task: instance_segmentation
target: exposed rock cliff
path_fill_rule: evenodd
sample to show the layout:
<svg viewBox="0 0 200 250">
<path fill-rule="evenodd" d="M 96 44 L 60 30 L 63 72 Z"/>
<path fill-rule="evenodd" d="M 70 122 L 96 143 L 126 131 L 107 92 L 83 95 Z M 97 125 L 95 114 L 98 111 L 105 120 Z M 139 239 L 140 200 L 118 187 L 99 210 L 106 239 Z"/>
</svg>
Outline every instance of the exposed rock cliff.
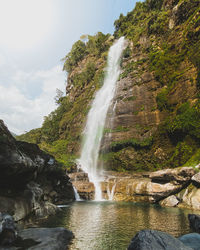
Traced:
<svg viewBox="0 0 200 250">
<path fill-rule="evenodd" d="M 196 165 L 200 160 L 199 140 L 200 136 L 200 106 L 199 97 L 200 75 L 200 8 L 198 0 L 146 0 L 145 2 L 137 3 L 135 9 L 125 16 L 121 15 L 115 23 L 115 38 L 125 36 L 129 44 L 124 53 L 121 64 L 122 70 L 113 102 L 109 111 L 103 140 L 101 148 L 101 159 L 108 170 L 154 170 L 158 168 L 175 167 L 183 165 Z M 65 96 L 58 100 L 60 107 L 46 118 L 42 128 L 19 137 L 20 139 L 37 143 L 44 149 L 53 154 L 65 165 L 72 166 L 72 160 L 79 155 L 81 134 L 83 130 L 87 113 L 96 90 L 101 86 L 108 48 L 112 44 L 114 37 L 98 33 L 95 37 L 87 36 L 86 42 L 79 41 L 73 45 L 71 52 L 65 57 L 64 70 L 68 71 L 68 83 Z"/>
<path fill-rule="evenodd" d="M 1 119 L 0 124 L 0 212 L 7 212 L 13 215 L 16 221 L 20 220 L 31 214 L 41 217 L 54 213 L 58 208 L 53 204 L 61 204 L 74 199 L 74 194 L 71 182 L 69 181 L 69 177 L 65 175 L 64 171 L 59 167 L 53 156 L 52 156 L 41 151 L 37 145 L 24 142 L 18 142 L 10 133 Z"/>
</svg>

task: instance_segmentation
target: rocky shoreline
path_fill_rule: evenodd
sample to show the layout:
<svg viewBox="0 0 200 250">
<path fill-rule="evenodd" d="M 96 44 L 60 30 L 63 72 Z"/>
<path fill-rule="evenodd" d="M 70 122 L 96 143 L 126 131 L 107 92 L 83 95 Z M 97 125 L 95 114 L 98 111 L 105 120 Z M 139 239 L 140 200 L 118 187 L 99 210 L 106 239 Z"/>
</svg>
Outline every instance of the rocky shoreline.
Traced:
<svg viewBox="0 0 200 250">
<path fill-rule="evenodd" d="M 184 167 L 172 169 L 165 169 L 154 172 L 136 173 L 127 173 L 105 172 L 104 175 L 104 181 L 101 182 L 101 187 L 104 199 L 111 199 L 115 201 L 126 201 L 141 202 L 158 203 L 162 206 L 175 207 L 175 206 L 188 208 L 198 210 L 200 210 L 200 175 L 198 165 L 195 169 L 191 167 Z M 69 175 L 73 184 L 76 188 L 81 198 L 88 200 L 94 198 L 94 185 L 90 182 L 86 173 L 80 171 L 78 172 L 70 173 Z"/>
</svg>

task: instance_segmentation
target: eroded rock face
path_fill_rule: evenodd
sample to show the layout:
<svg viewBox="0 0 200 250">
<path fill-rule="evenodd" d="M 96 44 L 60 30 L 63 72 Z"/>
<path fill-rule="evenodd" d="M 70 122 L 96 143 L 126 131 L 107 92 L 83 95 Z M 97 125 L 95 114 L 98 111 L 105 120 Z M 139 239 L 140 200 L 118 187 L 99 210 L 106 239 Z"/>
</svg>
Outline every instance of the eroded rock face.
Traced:
<svg viewBox="0 0 200 250">
<path fill-rule="evenodd" d="M 175 197 L 174 194 L 178 194 L 182 190 L 188 185 L 188 182 L 191 178 L 191 174 L 192 170 L 187 167 L 188 171 L 185 169 L 172 169 L 167 171 L 167 176 L 164 181 L 154 182 L 149 178 L 155 174 L 151 172 L 138 173 L 132 174 L 127 174 L 111 172 L 107 175 L 105 171 L 105 179 L 102 183 L 102 191 L 104 199 L 109 199 L 109 194 L 113 193 L 113 200 L 120 201 L 150 202 L 155 203 L 161 201 L 163 205 L 176 206 L 182 198 Z M 174 171 L 176 173 L 180 173 L 180 176 L 178 175 L 174 177 L 173 175 Z M 155 176 L 159 175 L 157 173 Z"/>
<path fill-rule="evenodd" d="M 178 205 L 180 201 L 175 195 L 172 195 L 166 198 L 160 202 L 158 203 L 162 206 L 169 207 L 174 207 Z"/>
<path fill-rule="evenodd" d="M 115 189 L 114 194 L 114 200 L 121 200 L 138 201 L 136 202 L 143 201 L 147 201 L 153 203 L 154 203 L 174 193 L 176 193 L 180 191 L 183 187 L 182 185 L 175 185 L 171 183 L 159 184 L 161 183 L 154 183 L 149 179 L 142 178 L 140 179 L 125 179 L 117 180 Z"/>
<path fill-rule="evenodd" d="M 72 186 L 68 176 L 59 168 L 57 163 L 53 157 L 40 150 L 37 145 L 29 143 L 16 141 L 2 121 L 0 121 L 0 211 L 9 213 L 13 215 L 15 220 L 20 220 L 32 213 L 39 216 L 45 216 L 55 212 L 58 209 L 52 203 L 62 204 L 66 202 L 74 199 L 74 194 Z"/>
<path fill-rule="evenodd" d="M 94 198 L 95 192 L 95 188 L 93 183 L 89 182 L 88 174 L 82 171 L 81 172 L 71 173 L 70 172 L 69 176 L 72 182 L 73 186 L 75 186 L 76 189 L 79 194 L 81 199 L 88 200 L 93 200 Z"/>
<path fill-rule="evenodd" d="M 195 173 L 195 170 L 191 167 L 181 167 L 183 168 L 170 169 L 166 169 L 158 171 L 151 173 L 149 177 L 151 178 L 153 182 L 163 183 L 172 182 L 181 183 L 190 181 L 193 175 L 194 177 Z"/>
<path fill-rule="evenodd" d="M 191 208 L 194 209 L 200 210 L 200 189 L 197 188 L 191 185 L 185 190 L 185 191 L 182 198 L 183 202 L 186 206 Z"/>
</svg>

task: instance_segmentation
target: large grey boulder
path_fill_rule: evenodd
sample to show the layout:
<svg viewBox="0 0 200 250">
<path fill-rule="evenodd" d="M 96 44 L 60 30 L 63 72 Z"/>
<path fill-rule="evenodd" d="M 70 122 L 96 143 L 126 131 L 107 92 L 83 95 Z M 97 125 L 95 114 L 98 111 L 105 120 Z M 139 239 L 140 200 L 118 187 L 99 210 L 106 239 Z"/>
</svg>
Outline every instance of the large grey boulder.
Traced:
<svg viewBox="0 0 200 250">
<path fill-rule="evenodd" d="M 14 138 L 1 119 L 0 122 L 0 212 L 8 213 L 14 216 L 14 220 L 17 221 L 24 219 L 27 215 L 35 215 L 40 217 L 44 217 L 56 212 L 57 208 L 54 204 L 65 204 L 70 201 L 74 200 L 74 193 L 72 185 L 69 178 L 66 174 L 65 171 L 60 168 L 58 163 L 54 158 L 54 157 L 44 152 L 35 144 L 19 141 Z"/>
<path fill-rule="evenodd" d="M 188 218 L 190 226 L 190 227 L 194 232 L 199 233 L 200 233 L 200 215 L 192 214 L 188 214 Z"/>
<path fill-rule="evenodd" d="M 13 217 L 8 214 L 4 214 L 0 212 L 0 245 L 2 246 L 7 245 L 11 245 L 16 239 L 17 234 L 15 224 L 13 218 Z"/>
<path fill-rule="evenodd" d="M 200 234 L 196 233 L 189 233 L 191 234 L 187 234 L 180 237 L 179 238 L 180 241 L 184 243 L 183 244 L 187 246 L 192 248 L 194 250 L 199 250 L 200 248 Z"/>
<path fill-rule="evenodd" d="M 148 230 L 142 230 L 138 233 L 136 235 L 132 240 L 130 246 L 129 244 L 128 250 L 191 250 L 193 249 L 185 245 L 179 240 L 168 234 L 160 231 L 154 230 L 150 230 L 146 229 Z"/>
<path fill-rule="evenodd" d="M 25 229 L 19 232 L 19 237 L 21 237 L 21 242 L 27 242 L 27 240 L 32 240 L 34 246 L 30 246 L 25 249 L 30 250 L 40 250 L 44 249 L 53 250 L 61 250 L 68 249 L 70 242 L 73 238 L 74 236 L 72 232 L 64 228 L 60 227 L 56 228 L 33 228 Z"/>
</svg>

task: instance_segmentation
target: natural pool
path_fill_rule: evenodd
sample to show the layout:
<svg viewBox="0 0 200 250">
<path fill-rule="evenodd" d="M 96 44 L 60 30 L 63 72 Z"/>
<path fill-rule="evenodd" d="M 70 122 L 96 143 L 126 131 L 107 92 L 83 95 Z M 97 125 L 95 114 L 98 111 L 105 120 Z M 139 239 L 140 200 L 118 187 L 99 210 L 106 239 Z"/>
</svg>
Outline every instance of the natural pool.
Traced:
<svg viewBox="0 0 200 250">
<path fill-rule="evenodd" d="M 81 201 L 72 203 L 63 208 L 56 216 L 51 216 L 42 226 L 54 227 L 59 226 L 66 227 L 74 233 L 75 237 L 70 248 L 72 250 L 78 249 L 83 250 L 126 250 L 132 238 L 139 230 L 146 229 L 155 229 L 167 232 L 176 237 L 189 232 L 189 226 L 187 217 L 188 213 L 192 213 L 192 211 L 178 208 L 162 208 L 156 205 L 142 204 L 138 204 L 130 202 L 107 202 Z"/>
</svg>

